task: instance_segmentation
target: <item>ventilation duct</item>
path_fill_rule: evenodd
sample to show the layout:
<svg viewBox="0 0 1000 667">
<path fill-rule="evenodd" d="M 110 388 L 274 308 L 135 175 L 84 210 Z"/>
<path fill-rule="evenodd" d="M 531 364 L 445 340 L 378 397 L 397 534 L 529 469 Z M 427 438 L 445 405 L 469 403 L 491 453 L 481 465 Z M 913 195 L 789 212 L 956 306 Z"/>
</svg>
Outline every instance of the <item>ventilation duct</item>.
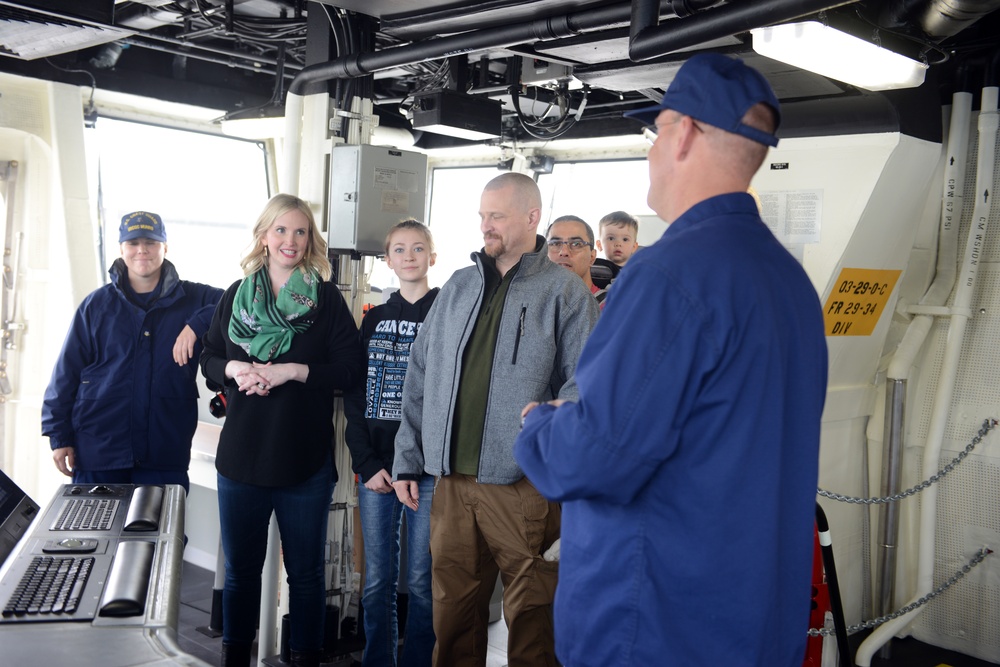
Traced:
<svg viewBox="0 0 1000 667">
<path fill-rule="evenodd" d="M 116 41 L 134 35 L 133 31 L 112 27 L 114 5 L 112 0 L 90 2 L 46 0 L 34 3 L 31 7 L 9 3 L 0 4 L 0 55 L 26 60 L 33 60 L 62 54 Z"/>
</svg>

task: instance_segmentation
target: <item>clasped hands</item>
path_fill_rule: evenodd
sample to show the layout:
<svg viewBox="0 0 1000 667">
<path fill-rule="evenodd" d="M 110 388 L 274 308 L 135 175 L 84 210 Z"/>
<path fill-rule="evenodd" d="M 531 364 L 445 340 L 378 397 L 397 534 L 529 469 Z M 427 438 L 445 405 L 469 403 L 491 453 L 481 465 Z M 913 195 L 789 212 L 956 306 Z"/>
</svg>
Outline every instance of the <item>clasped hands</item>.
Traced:
<svg viewBox="0 0 1000 667">
<path fill-rule="evenodd" d="M 286 371 L 285 364 L 272 365 L 272 363 L 246 362 L 232 360 L 227 365 L 225 373 L 236 382 L 238 390 L 249 395 L 268 396 L 272 389 L 288 381 L 291 377 Z"/>
</svg>

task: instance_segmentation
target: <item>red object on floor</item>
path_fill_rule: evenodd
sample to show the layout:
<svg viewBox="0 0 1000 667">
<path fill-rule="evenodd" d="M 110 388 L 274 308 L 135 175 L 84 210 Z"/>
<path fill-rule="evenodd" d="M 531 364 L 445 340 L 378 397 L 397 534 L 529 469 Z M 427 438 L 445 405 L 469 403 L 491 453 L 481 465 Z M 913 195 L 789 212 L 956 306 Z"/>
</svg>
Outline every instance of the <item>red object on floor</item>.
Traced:
<svg viewBox="0 0 1000 667">
<path fill-rule="evenodd" d="M 828 587 L 825 578 L 818 528 L 814 538 L 814 559 L 812 583 L 812 593 L 809 628 L 822 629 L 825 623 L 825 613 L 831 610 L 831 606 Z M 810 636 L 807 640 L 806 652 L 803 667 L 821 667 L 822 662 L 823 636 Z"/>
</svg>

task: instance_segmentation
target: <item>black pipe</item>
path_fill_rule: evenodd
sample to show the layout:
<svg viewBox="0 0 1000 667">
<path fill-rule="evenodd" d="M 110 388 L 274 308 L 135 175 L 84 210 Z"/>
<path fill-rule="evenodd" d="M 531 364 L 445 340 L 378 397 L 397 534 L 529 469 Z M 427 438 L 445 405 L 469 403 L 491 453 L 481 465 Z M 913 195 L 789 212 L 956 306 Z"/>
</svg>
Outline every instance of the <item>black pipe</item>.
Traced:
<svg viewBox="0 0 1000 667">
<path fill-rule="evenodd" d="M 842 601 L 835 566 L 829 527 L 825 513 L 817 502 L 816 507 L 816 521 L 828 591 L 830 600 L 838 649 L 840 667 L 851 667 L 853 660 L 851 659 Z"/>
<path fill-rule="evenodd" d="M 274 66 L 278 63 L 276 58 L 257 54 L 249 55 L 245 52 L 202 44 L 197 42 L 169 37 L 150 32 L 138 32 L 132 39 L 139 38 L 152 40 L 169 44 L 180 49 L 190 49 L 225 56 L 231 59 L 249 61 L 256 64 L 252 64 L 247 67 L 257 72 L 257 65 L 269 65 Z M 156 50 L 166 50 L 149 44 L 145 42 L 135 42 L 135 45 Z M 219 59 L 201 58 L 208 61 L 230 64 L 230 61 Z M 197 58 L 192 52 L 184 51 L 166 51 L 171 53 L 179 52 Z M 293 68 L 297 65 L 286 63 L 286 67 Z"/>
<path fill-rule="evenodd" d="M 631 52 L 632 43 L 636 37 L 636 33 L 639 32 L 648 26 L 656 26 L 659 22 L 659 17 L 658 8 L 655 2 L 643 2 L 633 1 L 631 5 L 631 12 L 629 44 Z"/>
<path fill-rule="evenodd" d="M 631 9 L 626 3 L 570 13 L 563 16 L 540 19 L 417 42 L 369 53 L 356 53 L 328 62 L 308 66 L 297 75 L 289 87 L 289 92 L 301 95 L 309 84 L 336 78 L 354 78 L 385 69 L 481 50 L 506 47 L 533 41 L 568 37 L 616 23 L 628 22 Z M 659 7 L 659 0 L 654 0 L 654 5 Z"/>
<path fill-rule="evenodd" d="M 1000 86 L 1000 49 L 994 50 L 994 52 L 986 68 L 986 74 L 984 84 L 984 86 Z"/>
<path fill-rule="evenodd" d="M 879 26 L 893 30 L 904 30 L 909 22 L 916 22 L 918 15 L 924 11 L 930 4 L 930 0 L 885 0 L 880 9 L 877 21 Z"/>
<path fill-rule="evenodd" d="M 179 56 L 188 57 L 233 68 L 243 69 L 252 72 L 261 74 L 274 75 L 276 70 L 265 67 L 258 67 L 244 63 L 242 58 L 238 59 L 214 56 L 164 45 L 150 43 L 139 40 L 134 37 L 130 37 L 118 41 L 134 46 Z"/>
<path fill-rule="evenodd" d="M 957 66 L 953 79 L 954 83 L 951 92 L 953 94 L 957 92 L 975 93 L 978 89 L 974 81 L 973 72 L 974 67 L 972 63 L 967 60 Z"/>
<path fill-rule="evenodd" d="M 632 23 L 630 29 L 629 58 L 636 62 L 652 59 L 678 50 L 697 46 L 708 41 L 799 18 L 844 5 L 852 4 L 858 0 L 841 1 L 825 0 L 755 0 L 751 2 L 735 2 L 696 14 L 688 18 L 660 24 L 648 7 L 658 7 L 658 0 L 633 0 Z"/>
<path fill-rule="evenodd" d="M 673 2 L 661 0 L 635 0 L 629 4 L 618 4 L 574 12 L 561 16 L 539 19 L 416 42 L 375 52 L 350 54 L 329 62 L 307 66 L 292 81 L 288 91 L 301 96 L 311 84 L 332 79 L 360 77 L 381 70 L 482 50 L 508 47 L 533 41 L 570 37 L 588 31 L 631 22 L 630 56 L 633 61 L 647 60 L 673 51 L 755 28 L 797 18 L 830 8 L 853 3 L 859 0 L 763 0 L 730 4 L 663 25 L 657 25 L 664 6 L 670 15 L 674 15 Z M 717 4 L 718 0 L 687 0 L 685 11 L 702 9 Z"/>
</svg>

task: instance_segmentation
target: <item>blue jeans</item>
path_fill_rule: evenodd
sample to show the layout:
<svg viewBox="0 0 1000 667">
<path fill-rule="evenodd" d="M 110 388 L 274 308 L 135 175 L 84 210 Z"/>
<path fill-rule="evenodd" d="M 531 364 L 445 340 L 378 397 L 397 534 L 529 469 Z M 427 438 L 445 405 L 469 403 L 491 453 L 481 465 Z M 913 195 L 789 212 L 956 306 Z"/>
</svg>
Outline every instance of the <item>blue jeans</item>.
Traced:
<svg viewBox="0 0 1000 667">
<path fill-rule="evenodd" d="M 323 646 L 326 593 L 324 557 L 329 509 L 334 487 L 332 461 L 328 458 L 326 464 L 314 475 L 300 484 L 288 487 L 263 487 L 237 482 L 218 474 L 218 490 L 222 544 L 225 556 L 226 569 L 223 593 L 223 641 L 227 643 L 250 643 L 254 639 L 260 610 L 261 574 L 266 554 L 268 527 L 272 511 L 276 517 L 280 534 L 283 560 L 289 586 L 290 650 L 317 651 Z"/>
<path fill-rule="evenodd" d="M 395 667 L 398 636 L 396 595 L 399 571 L 401 516 L 406 511 L 407 540 L 407 569 L 408 601 L 404 645 L 398 664 L 402 667 L 429 667 L 435 642 L 432 611 L 430 536 L 430 516 L 435 478 L 425 474 L 419 481 L 419 508 L 416 513 L 401 504 L 395 494 L 379 494 L 359 485 L 358 494 L 365 554 L 365 585 L 362 598 L 366 644 L 363 657 L 362 667 Z"/>
</svg>

